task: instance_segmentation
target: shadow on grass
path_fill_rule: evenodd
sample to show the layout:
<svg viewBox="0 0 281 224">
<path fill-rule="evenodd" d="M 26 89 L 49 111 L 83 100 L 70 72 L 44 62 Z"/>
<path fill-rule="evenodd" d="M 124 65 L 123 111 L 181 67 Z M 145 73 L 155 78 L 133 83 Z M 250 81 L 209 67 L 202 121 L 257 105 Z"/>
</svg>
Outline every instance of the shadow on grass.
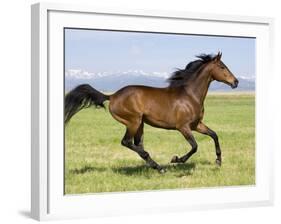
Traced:
<svg viewBox="0 0 281 224">
<path fill-rule="evenodd" d="M 203 165 L 211 165 L 212 163 L 210 161 L 206 160 L 200 160 L 199 163 Z"/>
<path fill-rule="evenodd" d="M 159 171 L 154 170 L 146 165 L 144 164 L 145 165 L 131 166 L 124 167 L 112 168 L 113 172 L 115 172 L 119 174 L 127 175 L 129 176 L 139 174 L 151 175 L 155 172 L 159 173 L 157 172 Z M 196 167 L 195 163 L 191 162 L 192 163 L 180 164 L 172 164 L 161 166 L 168 172 L 166 173 L 171 173 L 175 174 L 180 173 L 182 177 L 183 176 L 191 175 L 192 173 L 191 171 Z"/>
<path fill-rule="evenodd" d="M 144 173 L 149 173 L 150 168 L 147 165 L 143 164 L 145 165 L 131 166 L 126 166 L 122 167 L 112 168 L 112 171 L 119 174 L 128 175 L 132 175 Z"/>
<path fill-rule="evenodd" d="M 131 166 L 127 166 L 111 168 L 113 172 L 124 175 L 132 176 L 133 175 L 144 175 L 149 176 L 154 175 L 159 172 L 155 170 L 154 170 L 144 163 L 143 165 Z M 192 174 L 192 170 L 194 170 L 196 166 L 194 162 L 189 162 L 191 163 L 177 164 L 172 164 L 161 166 L 168 172 L 166 173 L 171 173 L 178 177 L 187 176 Z M 83 167 L 70 170 L 70 173 L 78 175 L 93 172 L 103 172 L 109 169 L 109 167 L 95 167 L 87 165 Z"/>
<path fill-rule="evenodd" d="M 189 163 L 180 164 L 176 164 L 170 165 L 171 169 L 171 170 L 174 174 L 177 177 L 181 177 L 188 176 L 192 175 L 193 171 L 196 167 L 196 164 L 193 162 L 187 162 Z M 167 170 L 169 171 L 168 168 Z"/>
<path fill-rule="evenodd" d="M 71 173 L 74 174 L 84 174 L 90 172 L 102 172 L 107 170 L 106 168 L 100 167 L 84 166 L 84 167 L 77 169 L 70 170 Z"/>
</svg>

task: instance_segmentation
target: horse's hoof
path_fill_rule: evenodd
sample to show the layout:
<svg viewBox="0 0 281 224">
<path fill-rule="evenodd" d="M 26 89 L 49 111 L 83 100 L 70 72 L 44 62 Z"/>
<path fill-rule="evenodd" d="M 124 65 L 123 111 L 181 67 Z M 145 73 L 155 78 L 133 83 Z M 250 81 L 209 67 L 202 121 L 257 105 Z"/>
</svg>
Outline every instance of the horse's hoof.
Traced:
<svg viewBox="0 0 281 224">
<path fill-rule="evenodd" d="M 221 166 L 221 162 L 222 164 L 221 160 L 216 159 L 216 164 L 219 166 Z"/>
<path fill-rule="evenodd" d="M 158 170 L 160 174 L 163 174 L 167 171 L 163 168 L 161 168 Z"/>
<path fill-rule="evenodd" d="M 179 161 L 179 160 L 178 156 L 173 156 L 171 160 L 171 163 L 178 163 Z"/>
</svg>

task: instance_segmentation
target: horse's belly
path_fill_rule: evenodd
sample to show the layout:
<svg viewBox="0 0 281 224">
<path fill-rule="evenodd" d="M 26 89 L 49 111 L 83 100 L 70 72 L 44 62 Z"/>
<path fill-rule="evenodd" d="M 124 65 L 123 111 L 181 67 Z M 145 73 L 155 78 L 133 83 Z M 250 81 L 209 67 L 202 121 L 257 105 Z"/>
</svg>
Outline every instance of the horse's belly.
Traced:
<svg viewBox="0 0 281 224">
<path fill-rule="evenodd" d="M 157 117 L 146 115 L 143 116 L 143 121 L 147 124 L 148 124 L 154 127 L 168 129 L 173 129 L 177 128 L 175 126 L 175 122 L 172 122 L 174 121 L 159 116 Z"/>
</svg>

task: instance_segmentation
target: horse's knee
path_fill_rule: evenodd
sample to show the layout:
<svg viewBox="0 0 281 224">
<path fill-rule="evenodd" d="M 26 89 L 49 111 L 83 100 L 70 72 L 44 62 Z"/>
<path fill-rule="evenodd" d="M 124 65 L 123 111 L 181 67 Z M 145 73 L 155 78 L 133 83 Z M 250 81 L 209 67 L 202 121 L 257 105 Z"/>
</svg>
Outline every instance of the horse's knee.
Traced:
<svg viewBox="0 0 281 224">
<path fill-rule="evenodd" d="M 192 153 L 196 153 L 198 148 L 198 145 L 197 144 L 193 146 L 191 150 Z"/>
<path fill-rule="evenodd" d="M 218 137 L 216 133 L 217 132 L 212 131 L 210 134 L 211 138 L 213 138 L 214 141 L 218 141 Z"/>
<path fill-rule="evenodd" d="M 218 137 L 216 133 L 215 132 L 212 136 L 212 138 L 215 140 L 213 141 L 218 141 Z"/>
</svg>

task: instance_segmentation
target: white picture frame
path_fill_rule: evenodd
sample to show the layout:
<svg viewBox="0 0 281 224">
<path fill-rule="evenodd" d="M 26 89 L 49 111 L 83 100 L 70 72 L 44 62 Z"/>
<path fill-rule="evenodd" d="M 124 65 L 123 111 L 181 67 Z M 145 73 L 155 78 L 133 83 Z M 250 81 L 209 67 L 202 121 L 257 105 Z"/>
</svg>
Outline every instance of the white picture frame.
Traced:
<svg viewBox="0 0 281 224">
<path fill-rule="evenodd" d="M 42 3 L 38 3 L 31 6 L 32 19 L 31 23 L 32 29 L 32 118 L 32 144 L 31 153 L 32 157 L 31 172 L 31 214 L 34 219 L 41 220 L 68 218 L 94 217 L 161 212 L 177 212 L 198 209 L 271 205 L 273 201 L 273 147 L 270 134 L 266 131 L 271 123 L 270 110 L 267 106 L 271 90 L 272 79 L 265 78 L 265 73 L 272 75 L 269 58 L 272 58 L 273 40 L 273 19 L 269 18 L 180 12 L 114 9 L 103 9 L 87 6 Z M 75 27 L 126 30 L 193 33 L 210 35 L 249 36 L 257 38 L 256 75 L 256 186 L 210 188 L 138 192 L 108 193 L 65 196 L 63 192 L 63 107 L 63 97 L 58 97 L 63 95 L 63 74 L 63 61 L 63 27 Z M 174 200 L 178 197 L 182 200 Z"/>
</svg>

